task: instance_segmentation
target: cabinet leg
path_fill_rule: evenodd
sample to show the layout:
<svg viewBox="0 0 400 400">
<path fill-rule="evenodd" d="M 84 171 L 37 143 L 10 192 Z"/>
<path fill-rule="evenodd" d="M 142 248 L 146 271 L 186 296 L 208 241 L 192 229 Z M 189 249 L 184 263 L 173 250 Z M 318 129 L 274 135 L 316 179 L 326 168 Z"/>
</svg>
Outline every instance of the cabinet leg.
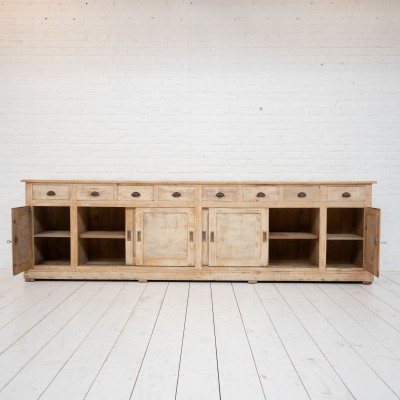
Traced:
<svg viewBox="0 0 400 400">
<path fill-rule="evenodd" d="M 149 282 L 145 279 L 140 279 L 139 278 L 138 283 L 147 283 Z"/>
<path fill-rule="evenodd" d="M 372 281 L 363 281 L 362 284 L 365 285 L 371 285 L 372 283 Z"/>
<path fill-rule="evenodd" d="M 257 280 L 248 280 L 248 283 L 251 284 L 257 284 Z"/>
<path fill-rule="evenodd" d="M 32 278 L 25 278 L 25 281 L 28 282 L 33 282 L 36 280 Z"/>
</svg>

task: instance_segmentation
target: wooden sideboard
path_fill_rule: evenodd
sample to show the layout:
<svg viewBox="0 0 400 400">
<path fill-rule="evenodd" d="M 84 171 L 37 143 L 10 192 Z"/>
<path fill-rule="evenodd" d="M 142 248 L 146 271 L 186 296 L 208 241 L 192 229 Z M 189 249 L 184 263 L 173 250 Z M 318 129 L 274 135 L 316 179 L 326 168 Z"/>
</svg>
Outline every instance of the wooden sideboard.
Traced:
<svg viewBox="0 0 400 400">
<path fill-rule="evenodd" d="M 26 280 L 47 279 L 181 280 L 274 281 L 360 281 L 369 284 L 379 271 L 380 210 L 372 207 L 372 182 L 178 182 L 76 181 L 24 180 L 26 187 L 26 206 L 12 209 L 13 251 L 13 274 L 24 272 Z"/>
</svg>

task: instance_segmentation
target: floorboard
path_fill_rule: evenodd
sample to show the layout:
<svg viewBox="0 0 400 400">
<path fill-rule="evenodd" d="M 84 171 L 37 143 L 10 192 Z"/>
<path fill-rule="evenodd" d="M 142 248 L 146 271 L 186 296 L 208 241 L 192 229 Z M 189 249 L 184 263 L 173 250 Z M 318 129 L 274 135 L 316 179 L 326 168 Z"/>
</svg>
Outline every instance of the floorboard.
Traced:
<svg viewBox="0 0 400 400">
<path fill-rule="evenodd" d="M 264 399 L 329 400 L 354 399 L 359 400 L 400 399 L 400 272 L 386 272 L 371 285 L 336 283 L 260 283 L 256 284 L 219 282 L 109 282 L 45 281 L 25 282 L 21 275 L 13 277 L 10 270 L 0 269 L 0 400 L 50 400 L 54 399 L 93 400 L 209 400 Z"/>
</svg>

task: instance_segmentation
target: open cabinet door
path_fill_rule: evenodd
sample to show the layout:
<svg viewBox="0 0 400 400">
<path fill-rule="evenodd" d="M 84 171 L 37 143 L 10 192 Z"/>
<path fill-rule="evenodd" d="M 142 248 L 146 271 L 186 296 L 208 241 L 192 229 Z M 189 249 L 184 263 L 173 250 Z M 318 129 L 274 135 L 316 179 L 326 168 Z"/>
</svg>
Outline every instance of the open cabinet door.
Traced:
<svg viewBox="0 0 400 400">
<path fill-rule="evenodd" d="M 380 245 L 379 247 L 380 239 L 380 209 L 372 208 L 365 208 L 365 224 L 364 247 L 364 265 L 365 269 L 374 275 L 378 277 L 379 275 L 379 255 Z"/>
<path fill-rule="evenodd" d="M 12 208 L 12 232 L 13 266 L 13 274 L 16 275 L 32 267 L 33 263 L 32 238 L 32 222 L 31 207 L 27 206 L 26 207 Z"/>
</svg>

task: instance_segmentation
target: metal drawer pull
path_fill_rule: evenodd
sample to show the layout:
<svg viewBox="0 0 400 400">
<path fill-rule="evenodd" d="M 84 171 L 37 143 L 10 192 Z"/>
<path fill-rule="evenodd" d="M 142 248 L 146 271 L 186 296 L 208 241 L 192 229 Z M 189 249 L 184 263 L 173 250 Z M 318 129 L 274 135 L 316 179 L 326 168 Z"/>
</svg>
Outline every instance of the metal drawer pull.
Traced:
<svg viewBox="0 0 400 400">
<path fill-rule="evenodd" d="M 189 242 L 193 242 L 193 231 L 190 231 L 189 234 Z"/>
<path fill-rule="evenodd" d="M 218 192 L 216 195 L 216 197 L 221 198 L 225 196 L 223 192 Z"/>
<path fill-rule="evenodd" d="M 206 240 L 206 231 L 202 231 L 202 241 L 205 242 Z"/>
<path fill-rule="evenodd" d="M 141 231 L 137 231 L 137 241 L 140 242 L 141 242 Z"/>
<path fill-rule="evenodd" d="M 171 195 L 176 198 L 178 197 L 181 197 L 181 193 L 179 192 L 175 192 Z"/>
<path fill-rule="evenodd" d="M 131 241 L 131 230 L 128 230 L 127 233 L 127 241 Z"/>
<path fill-rule="evenodd" d="M 141 196 L 140 192 L 133 192 L 131 195 L 131 196 L 136 198 Z"/>
<path fill-rule="evenodd" d="M 210 234 L 210 242 L 214 242 L 214 233 L 213 230 Z"/>
<path fill-rule="evenodd" d="M 263 242 L 267 242 L 267 232 L 265 231 L 263 231 Z"/>
<path fill-rule="evenodd" d="M 300 198 L 305 198 L 306 197 L 306 193 L 304 192 L 299 192 L 297 196 Z"/>
<path fill-rule="evenodd" d="M 47 194 L 47 196 L 54 196 L 57 194 L 53 191 L 48 191 Z"/>
<path fill-rule="evenodd" d="M 265 197 L 265 193 L 263 192 L 258 192 L 256 196 L 260 198 L 264 198 Z"/>
<path fill-rule="evenodd" d="M 351 196 L 352 195 L 348 192 L 344 192 L 342 195 L 343 198 L 350 198 Z"/>
<path fill-rule="evenodd" d="M 93 191 L 93 193 L 92 191 L 90 195 L 93 197 L 97 197 L 100 196 L 99 192 L 95 191 Z"/>
</svg>

